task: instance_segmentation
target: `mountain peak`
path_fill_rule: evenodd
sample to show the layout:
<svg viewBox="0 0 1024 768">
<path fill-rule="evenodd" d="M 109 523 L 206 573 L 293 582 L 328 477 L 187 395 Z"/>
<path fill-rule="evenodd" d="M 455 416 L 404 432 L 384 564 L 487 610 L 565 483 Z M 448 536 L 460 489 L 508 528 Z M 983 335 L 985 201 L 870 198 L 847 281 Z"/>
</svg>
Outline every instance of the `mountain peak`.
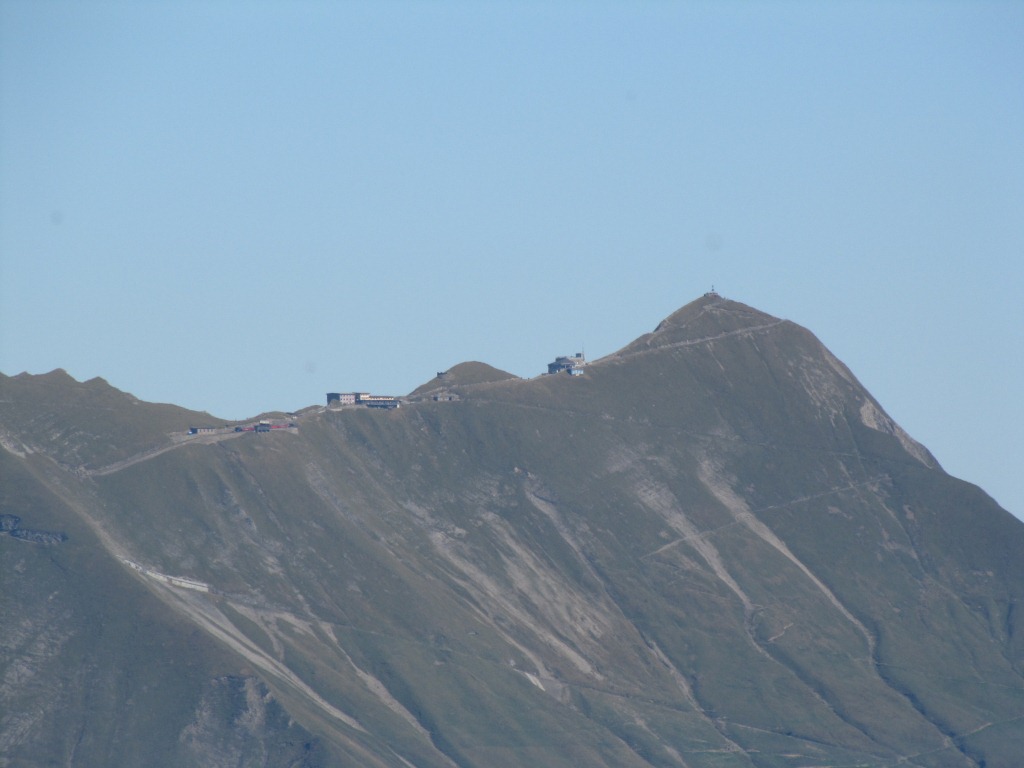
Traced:
<svg viewBox="0 0 1024 768">
<path fill-rule="evenodd" d="M 780 319 L 739 302 L 727 299 L 712 291 L 685 305 L 661 321 L 653 331 L 638 338 L 615 354 L 628 354 L 655 348 L 690 342 L 697 342 L 728 334 L 738 333 L 765 328 L 786 322 Z"/>
<path fill-rule="evenodd" d="M 661 321 L 654 331 L 656 332 L 675 327 L 681 327 L 691 325 L 703 315 L 708 314 L 721 318 L 727 316 L 744 320 L 753 325 L 776 321 L 777 318 L 737 301 L 724 298 L 715 292 L 709 292 L 699 298 L 688 303 Z"/>
<path fill-rule="evenodd" d="M 445 371 L 439 371 L 436 377 L 418 387 L 410 393 L 410 396 L 419 396 L 436 390 L 480 384 L 499 382 L 519 378 L 513 374 L 482 362 L 476 361 L 467 361 L 456 365 Z"/>
</svg>

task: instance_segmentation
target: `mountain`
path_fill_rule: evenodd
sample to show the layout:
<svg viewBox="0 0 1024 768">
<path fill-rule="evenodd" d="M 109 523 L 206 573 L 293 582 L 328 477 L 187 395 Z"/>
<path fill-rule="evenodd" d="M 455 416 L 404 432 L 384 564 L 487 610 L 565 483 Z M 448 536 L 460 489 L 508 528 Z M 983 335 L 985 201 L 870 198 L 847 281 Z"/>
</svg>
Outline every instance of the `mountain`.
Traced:
<svg viewBox="0 0 1024 768">
<path fill-rule="evenodd" d="M 416 397 L 436 392 L 445 392 L 460 391 L 464 386 L 498 382 L 517 378 L 515 375 L 481 362 L 472 361 L 459 364 L 446 371 L 438 372 L 436 378 L 423 384 L 410 393 L 410 397 Z"/>
<path fill-rule="evenodd" d="M 504 766 L 1010 766 L 1024 753 L 1024 631 L 1017 606 L 1024 592 L 1024 526 L 975 486 L 947 475 L 808 330 L 711 293 L 681 308 L 652 332 L 573 375 L 519 379 L 479 363 L 464 364 L 414 391 L 398 409 L 351 407 L 302 410 L 291 428 L 239 433 L 204 414 L 141 403 L 98 380 L 78 383 L 61 373 L 3 378 L 0 396 L 0 528 L 0 766 L 70 765 L 499 767 Z M 194 425 L 219 427 L 189 436 Z"/>
</svg>

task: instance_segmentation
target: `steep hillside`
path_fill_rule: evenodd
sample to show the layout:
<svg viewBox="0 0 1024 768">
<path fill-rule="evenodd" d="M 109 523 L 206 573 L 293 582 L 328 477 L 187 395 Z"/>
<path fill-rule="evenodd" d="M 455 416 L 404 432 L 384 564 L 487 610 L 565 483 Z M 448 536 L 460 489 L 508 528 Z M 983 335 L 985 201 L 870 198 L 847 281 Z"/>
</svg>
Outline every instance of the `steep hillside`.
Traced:
<svg viewBox="0 0 1024 768">
<path fill-rule="evenodd" d="M 456 368 L 459 400 L 415 399 L 396 410 L 353 409 L 304 411 L 295 430 L 171 441 L 135 440 L 123 457 L 102 421 L 82 430 L 74 453 L 39 432 L 30 408 L 5 421 L 3 513 L 20 517 L 19 528 L 64 532 L 64 541 L 46 544 L 0 536 L 4 586 L 0 710 L 45 714 L 0 719 L 0 765 L 73 764 L 444 766 L 1011 766 L 1024 751 L 1024 642 L 1015 607 L 1024 592 L 1024 527 L 977 488 L 944 473 L 932 456 L 900 429 L 848 371 L 806 329 L 711 294 L 682 308 L 645 336 L 573 376 L 561 374 L 524 380 Z M 184 430 L 195 415 L 163 413 L 143 422 L 151 434 Z M 141 405 L 113 404 L 116 425 Z M 143 740 L 147 717 L 162 724 Z"/>
<path fill-rule="evenodd" d="M 75 488 L 55 468 L 39 461 L 17 461 L 9 452 L 0 452 L 0 511 L 19 517 L 17 529 L 61 534 L 62 540 L 43 542 L 0 536 L 0 766 L 77 765 L 268 765 L 313 766 L 337 764 L 326 747 L 294 723 L 252 671 L 192 623 L 165 608 L 140 581 L 105 549 L 101 532 L 91 529 Z"/>
</svg>

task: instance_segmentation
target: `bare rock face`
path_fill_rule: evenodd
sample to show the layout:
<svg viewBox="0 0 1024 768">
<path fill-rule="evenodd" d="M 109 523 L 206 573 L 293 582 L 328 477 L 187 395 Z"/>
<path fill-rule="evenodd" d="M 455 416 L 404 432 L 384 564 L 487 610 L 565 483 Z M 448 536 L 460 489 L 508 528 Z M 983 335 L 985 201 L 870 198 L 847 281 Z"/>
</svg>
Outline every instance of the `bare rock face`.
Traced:
<svg viewBox="0 0 1024 768">
<path fill-rule="evenodd" d="M 457 366 L 395 410 L 349 409 L 302 411 L 295 428 L 263 434 L 186 434 L 197 414 L 139 402 L 99 381 L 78 384 L 65 375 L 2 378 L 0 437 L 0 766 L 43 765 L 464 767 L 909 765 L 918 767 L 1012 765 L 1024 751 L 1024 636 L 1016 617 L 1024 592 L 1024 527 L 976 487 L 947 475 L 809 331 L 711 293 L 684 307 L 621 351 L 587 365 L 585 375 L 518 379 L 479 363 Z"/>
</svg>

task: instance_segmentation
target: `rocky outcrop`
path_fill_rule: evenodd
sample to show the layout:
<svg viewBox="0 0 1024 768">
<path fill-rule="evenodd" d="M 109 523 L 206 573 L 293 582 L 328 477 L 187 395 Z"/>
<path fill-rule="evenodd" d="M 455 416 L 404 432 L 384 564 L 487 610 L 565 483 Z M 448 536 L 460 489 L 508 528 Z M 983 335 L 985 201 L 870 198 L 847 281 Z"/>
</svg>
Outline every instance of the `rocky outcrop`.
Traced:
<svg viewBox="0 0 1024 768">
<path fill-rule="evenodd" d="M 20 527 L 21 518 L 15 515 L 5 514 L 0 516 L 0 533 L 6 533 L 11 537 L 18 540 L 36 544 L 49 545 L 59 544 L 67 540 L 67 536 L 64 532 L 28 529 Z"/>
</svg>

